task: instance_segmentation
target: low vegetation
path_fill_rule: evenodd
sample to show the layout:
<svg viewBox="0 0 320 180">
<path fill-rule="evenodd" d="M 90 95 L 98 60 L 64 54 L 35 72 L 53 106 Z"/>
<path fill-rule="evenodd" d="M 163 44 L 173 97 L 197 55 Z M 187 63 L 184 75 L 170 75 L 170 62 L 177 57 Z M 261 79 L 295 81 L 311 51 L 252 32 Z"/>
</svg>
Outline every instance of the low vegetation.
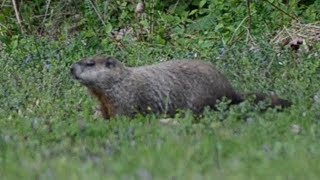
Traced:
<svg viewBox="0 0 320 180">
<path fill-rule="evenodd" d="M 0 90 L 0 175 L 2 179 L 211 179 L 318 179 L 320 175 L 320 68 L 319 53 L 320 47 L 317 39 L 320 3 L 316 1 L 296 1 L 272 3 L 268 1 L 252 1 L 249 9 L 245 1 L 207 1 L 203 0 L 183 1 L 155 1 L 147 2 L 143 11 L 134 13 L 137 1 L 65 1 L 21 1 L 17 8 L 22 20 L 18 23 L 11 1 L 4 0 L 0 5 L 0 81 L 2 85 Z M 116 57 L 129 66 L 138 66 L 175 58 L 200 58 L 213 63 L 228 77 L 235 88 L 247 92 L 255 92 L 274 93 L 293 102 L 292 107 L 279 111 L 272 109 L 261 111 L 263 104 L 255 105 L 249 101 L 227 108 L 226 102 L 221 102 L 216 111 L 207 109 L 202 117 L 196 118 L 188 111 L 179 113 L 173 118 L 163 123 L 165 117 L 153 115 L 141 116 L 131 119 L 120 117 L 107 121 L 96 115 L 96 102 L 88 94 L 85 88 L 71 78 L 69 69 L 71 64 L 86 56 L 91 56 L 97 54 L 108 54 Z M 312 26 L 313 30 L 304 37 L 298 37 L 299 32 L 307 32 Z M 279 38 L 285 32 L 298 32 L 287 37 Z M 305 30 L 295 29 L 293 23 L 302 26 Z M 296 44 L 296 38 L 301 38 L 304 44 Z"/>
</svg>

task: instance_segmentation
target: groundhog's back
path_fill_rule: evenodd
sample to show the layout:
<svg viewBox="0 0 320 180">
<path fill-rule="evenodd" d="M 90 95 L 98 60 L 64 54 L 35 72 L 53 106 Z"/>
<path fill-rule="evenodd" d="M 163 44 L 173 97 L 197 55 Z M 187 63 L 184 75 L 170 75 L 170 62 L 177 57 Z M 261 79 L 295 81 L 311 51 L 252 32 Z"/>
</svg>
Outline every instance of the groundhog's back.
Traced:
<svg viewBox="0 0 320 180">
<path fill-rule="evenodd" d="M 136 94 L 139 100 L 138 106 L 140 111 L 147 109 L 157 112 L 163 112 L 171 114 L 174 114 L 176 109 L 190 109 L 194 112 L 198 113 L 202 112 L 203 108 L 207 106 L 214 107 L 216 101 L 224 96 L 232 100 L 237 97 L 235 92 L 225 76 L 216 69 L 211 63 L 198 60 L 173 60 L 152 65 L 132 68 L 133 75 L 133 79 L 140 79 L 144 81 L 140 85 L 139 92 L 144 92 Z"/>
</svg>

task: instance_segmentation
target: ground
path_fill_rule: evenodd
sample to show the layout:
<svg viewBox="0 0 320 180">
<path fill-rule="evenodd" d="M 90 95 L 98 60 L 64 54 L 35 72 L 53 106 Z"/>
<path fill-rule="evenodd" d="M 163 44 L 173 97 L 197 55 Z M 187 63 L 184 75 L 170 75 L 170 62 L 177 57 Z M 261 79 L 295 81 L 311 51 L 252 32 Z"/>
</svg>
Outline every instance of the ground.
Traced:
<svg viewBox="0 0 320 180">
<path fill-rule="evenodd" d="M 5 1 L 7 11 L 0 11 L 0 161 L 0 179 L 200 179 L 320 179 L 320 78 L 319 43 L 308 43 L 308 48 L 301 48 L 295 51 L 290 48 L 290 38 L 286 46 L 281 47 L 282 40 L 298 31 L 291 31 L 291 18 L 264 1 L 256 2 L 252 7 L 252 27 L 247 21 L 247 5 L 245 1 L 200 1 L 199 6 L 189 5 L 184 8 L 195 8 L 191 12 L 177 6 L 169 7 L 177 9 L 175 14 L 165 10 L 166 6 L 160 6 L 156 9 L 148 3 L 146 13 L 138 23 L 131 11 L 135 7 L 129 3 L 115 4 L 122 1 L 110 1 L 111 5 L 107 7 L 102 1 L 95 1 L 107 23 L 103 27 L 91 0 L 82 4 L 66 5 L 54 1 L 51 7 L 46 1 L 38 1 L 24 5 L 21 10 L 24 18 L 24 25 L 27 31 L 20 33 L 15 20 L 15 14 L 10 7 L 12 1 Z M 276 94 L 285 99 L 290 99 L 294 105 L 284 110 L 271 109 L 263 110 L 266 104 L 254 105 L 250 100 L 228 108 L 225 101 L 219 103 L 216 111 L 207 109 L 201 117 L 194 117 L 189 111 L 181 111 L 172 119 L 156 115 L 138 116 L 133 119 L 118 117 L 107 121 L 96 114 L 97 103 L 88 93 L 85 87 L 74 80 L 70 74 L 70 66 L 81 58 L 97 54 L 105 54 L 115 56 L 128 66 L 140 66 L 170 59 L 202 59 L 212 63 L 227 76 L 234 88 L 242 92 L 261 92 L 269 94 Z M 278 6 L 292 14 L 300 14 L 301 19 L 311 22 L 317 19 L 318 3 L 308 9 L 294 3 L 287 5 L 276 2 Z M 43 13 L 50 13 L 51 17 L 43 20 Z M 76 8 L 71 12 L 64 7 Z M 44 29 L 43 33 L 38 32 L 40 26 Z M 67 29 L 76 25 L 72 32 Z M 157 19 L 150 23 L 150 17 Z M 120 17 L 115 16 L 118 12 L 122 13 Z M 81 18 L 80 22 L 71 18 Z M 299 32 L 309 32 L 302 28 Z M 281 36 L 276 36 L 278 32 L 282 32 Z M 131 32 L 138 32 L 138 37 Z M 109 7 L 116 10 L 109 11 Z"/>
</svg>

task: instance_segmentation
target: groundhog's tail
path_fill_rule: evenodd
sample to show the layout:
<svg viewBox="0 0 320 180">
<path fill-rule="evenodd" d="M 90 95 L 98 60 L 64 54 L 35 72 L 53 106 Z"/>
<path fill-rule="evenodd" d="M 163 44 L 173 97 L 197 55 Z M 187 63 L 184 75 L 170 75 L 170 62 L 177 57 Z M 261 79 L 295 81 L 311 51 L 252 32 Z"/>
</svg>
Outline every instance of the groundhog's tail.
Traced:
<svg viewBox="0 0 320 180">
<path fill-rule="evenodd" d="M 293 104 L 289 101 L 284 99 L 282 99 L 274 95 L 269 95 L 262 93 L 238 93 L 238 97 L 232 101 L 232 103 L 237 104 L 249 98 L 249 97 L 253 97 L 254 98 L 254 102 L 257 103 L 261 101 L 265 101 L 268 103 L 270 103 L 270 106 L 268 107 L 277 107 L 277 106 L 282 108 L 286 108 L 292 105 Z"/>
</svg>

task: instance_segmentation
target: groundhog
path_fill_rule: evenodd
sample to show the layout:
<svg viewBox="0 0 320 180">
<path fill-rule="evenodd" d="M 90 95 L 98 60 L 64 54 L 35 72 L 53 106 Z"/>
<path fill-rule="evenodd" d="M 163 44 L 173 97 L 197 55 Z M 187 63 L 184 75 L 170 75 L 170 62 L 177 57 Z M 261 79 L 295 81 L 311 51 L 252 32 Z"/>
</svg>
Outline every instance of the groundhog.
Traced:
<svg viewBox="0 0 320 180">
<path fill-rule="evenodd" d="M 214 67 L 211 63 L 200 60 L 173 60 L 145 66 L 137 67 L 127 67 L 115 58 L 107 56 L 98 56 L 91 58 L 86 58 L 72 65 L 71 72 L 75 79 L 88 88 L 91 93 L 97 98 L 100 103 L 103 117 L 108 119 L 118 115 L 123 115 L 132 117 L 138 113 L 143 114 L 151 113 L 168 115 L 173 116 L 177 110 L 183 110 L 190 109 L 194 114 L 199 114 L 207 107 L 214 108 L 218 100 L 220 100 L 224 97 L 230 100 L 230 104 L 236 104 L 244 101 L 249 94 L 244 94 L 236 92 L 230 84 L 225 76 Z M 291 105 L 289 101 L 281 99 L 275 96 L 270 96 L 260 93 L 253 93 L 256 102 L 268 99 L 271 101 L 269 106 L 273 106 L 287 107 Z"/>
</svg>

